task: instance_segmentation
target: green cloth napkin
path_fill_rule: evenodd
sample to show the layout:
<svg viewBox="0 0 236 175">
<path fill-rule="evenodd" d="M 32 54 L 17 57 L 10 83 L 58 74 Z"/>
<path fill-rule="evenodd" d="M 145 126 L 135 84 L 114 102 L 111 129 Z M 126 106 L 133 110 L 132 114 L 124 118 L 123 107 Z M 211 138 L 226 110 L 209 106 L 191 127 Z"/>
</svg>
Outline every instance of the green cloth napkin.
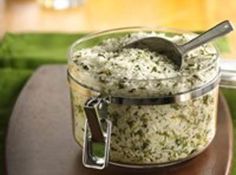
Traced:
<svg viewBox="0 0 236 175">
<path fill-rule="evenodd" d="M 38 34 L 34 33 L 26 34 L 19 34 L 7 33 L 3 39 L 0 44 L 0 67 L 24 68 L 34 69 L 43 64 L 58 63 L 66 63 L 67 53 L 69 47 L 73 42 L 85 34 L 59 34 L 61 33 L 55 34 L 46 33 Z"/>
<path fill-rule="evenodd" d="M 4 151 L 4 142 L 7 126 L 8 121 L 16 99 L 22 88 L 35 69 L 39 66 L 43 64 L 54 63 L 66 63 L 66 60 L 68 48 L 73 42 L 85 34 L 82 33 L 78 34 L 42 33 L 37 33 L 17 34 L 7 33 L 4 37 L 2 41 L 0 41 L 0 152 L 2 156 L 0 158 L 0 174 L 3 174 L 4 161 L 3 157 Z M 234 128 L 234 139 L 236 136 L 236 109 L 233 108 L 236 103 L 236 90 L 228 89 L 222 89 L 225 96 L 229 104 L 233 120 Z M 227 38 L 221 38 L 216 41 L 216 44 L 221 52 L 225 52 L 229 51 L 229 45 Z M 236 175 L 236 149 L 234 146 L 234 161 L 232 171 L 232 175 Z M 234 140 L 235 145 L 236 144 L 236 140 Z"/>
</svg>

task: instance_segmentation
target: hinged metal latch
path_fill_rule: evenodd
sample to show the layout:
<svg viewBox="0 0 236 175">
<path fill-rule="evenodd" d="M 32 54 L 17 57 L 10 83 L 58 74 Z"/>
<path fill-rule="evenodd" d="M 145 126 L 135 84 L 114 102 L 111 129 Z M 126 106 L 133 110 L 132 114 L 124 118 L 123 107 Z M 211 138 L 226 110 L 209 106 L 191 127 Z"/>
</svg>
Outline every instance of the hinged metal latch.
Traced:
<svg viewBox="0 0 236 175">
<path fill-rule="evenodd" d="M 86 116 L 85 129 L 84 138 L 83 159 L 83 163 L 85 167 L 99 169 L 103 169 L 107 166 L 109 159 L 110 144 L 111 128 L 112 124 L 111 122 L 107 117 L 107 107 L 109 102 L 108 100 L 103 98 L 96 97 L 90 99 L 85 103 L 84 110 Z"/>
</svg>

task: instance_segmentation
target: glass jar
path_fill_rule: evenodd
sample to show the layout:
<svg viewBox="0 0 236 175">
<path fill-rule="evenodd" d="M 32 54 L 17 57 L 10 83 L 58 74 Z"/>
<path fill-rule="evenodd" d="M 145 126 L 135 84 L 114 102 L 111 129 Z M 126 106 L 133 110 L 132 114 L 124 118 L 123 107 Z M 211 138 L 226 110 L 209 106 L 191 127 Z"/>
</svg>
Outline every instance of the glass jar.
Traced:
<svg viewBox="0 0 236 175">
<path fill-rule="evenodd" d="M 191 158 L 199 154 L 206 149 L 213 139 L 216 131 L 218 89 L 220 77 L 220 73 L 217 50 L 210 44 L 206 44 L 204 48 L 208 54 L 204 55 L 201 50 L 189 54 L 185 59 L 187 60 L 182 72 L 175 70 L 174 72 L 170 69 L 176 69 L 170 65 L 159 72 L 157 79 L 155 73 L 162 69 L 163 65 L 157 68 L 152 67 L 151 72 L 147 66 L 143 72 L 143 65 L 148 64 L 153 55 L 149 52 L 146 56 L 146 51 L 138 51 L 132 50 L 120 51 L 123 45 L 141 37 L 151 36 L 168 37 L 172 38 L 174 43 L 176 38 L 182 38 L 187 34 L 187 41 L 196 36 L 195 34 L 162 28 L 154 29 L 152 28 L 132 27 L 106 31 L 89 35 L 80 39 L 74 43 L 70 49 L 68 65 L 68 78 L 70 87 L 73 115 L 73 131 L 76 142 L 83 148 L 83 163 L 86 167 L 99 169 L 103 169 L 108 163 L 119 166 L 138 168 L 157 167 L 166 166 L 182 162 Z M 129 64 L 123 60 L 127 59 L 132 59 L 134 54 L 139 52 L 140 61 Z M 106 46 L 107 52 L 98 46 L 105 44 L 109 44 Z M 115 59 L 119 60 L 123 63 L 114 62 L 110 64 Z M 159 59 L 155 64 L 163 64 Z M 186 38 L 177 42 L 185 42 Z M 97 65 L 100 71 L 95 71 Z M 123 54 L 121 59 L 119 53 Z M 142 75 L 139 73 L 142 68 Z M 163 74 L 166 71 L 167 76 Z M 133 66 L 140 67 L 137 69 Z"/>
</svg>

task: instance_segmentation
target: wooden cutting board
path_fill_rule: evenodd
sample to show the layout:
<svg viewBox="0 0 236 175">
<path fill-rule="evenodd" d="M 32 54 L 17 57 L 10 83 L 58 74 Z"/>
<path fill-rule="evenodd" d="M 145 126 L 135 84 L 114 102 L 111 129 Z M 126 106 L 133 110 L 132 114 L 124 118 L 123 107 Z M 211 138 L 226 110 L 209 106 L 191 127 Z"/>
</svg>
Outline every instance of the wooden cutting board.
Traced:
<svg viewBox="0 0 236 175">
<path fill-rule="evenodd" d="M 70 104 L 69 91 L 66 78 L 66 67 L 54 65 L 50 66 L 44 66 L 37 70 L 25 86 L 17 101 L 12 115 L 10 119 L 6 144 L 6 169 L 8 175 L 98 175 L 123 175 L 127 174 L 132 175 L 140 174 L 161 175 L 229 175 L 232 157 L 232 124 L 230 114 L 224 98 L 220 94 L 219 103 L 217 132 L 212 144 L 202 154 L 191 160 L 178 165 L 172 166 L 165 168 L 160 168 L 145 170 L 138 170 L 121 168 L 110 166 L 106 169 L 102 171 L 87 169 L 83 167 L 81 160 L 81 150 L 75 142 L 73 138 L 72 131 L 71 108 Z"/>
</svg>

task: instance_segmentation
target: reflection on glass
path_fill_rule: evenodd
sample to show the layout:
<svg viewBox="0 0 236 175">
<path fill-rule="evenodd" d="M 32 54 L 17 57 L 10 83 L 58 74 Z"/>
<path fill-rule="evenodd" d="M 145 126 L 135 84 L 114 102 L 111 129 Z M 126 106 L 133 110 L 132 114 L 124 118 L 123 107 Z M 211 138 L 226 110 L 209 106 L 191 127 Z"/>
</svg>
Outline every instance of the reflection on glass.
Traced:
<svg viewBox="0 0 236 175">
<path fill-rule="evenodd" d="M 83 0 L 38 0 L 39 4 L 41 4 L 43 7 L 56 9 L 58 10 L 65 9 L 78 6 L 82 4 L 85 1 Z"/>
</svg>

